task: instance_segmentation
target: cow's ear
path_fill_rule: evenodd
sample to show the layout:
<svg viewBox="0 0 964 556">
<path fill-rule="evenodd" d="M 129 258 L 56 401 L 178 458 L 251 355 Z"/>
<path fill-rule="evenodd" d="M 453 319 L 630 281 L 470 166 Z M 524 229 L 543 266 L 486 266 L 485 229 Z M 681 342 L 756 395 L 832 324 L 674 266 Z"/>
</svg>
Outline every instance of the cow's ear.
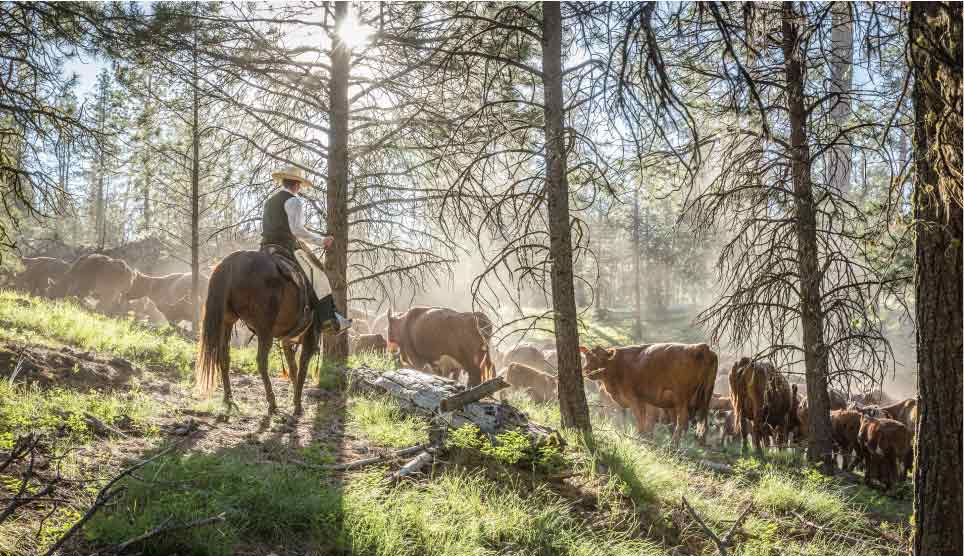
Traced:
<svg viewBox="0 0 964 556">
<path fill-rule="evenodd" d="M 579 350 L 582 354 L 586 354 L 589 353 L 590 349 L 585 346 L 579 346 Z"/>
<path fill-rule="evenodd" d="M 609 360 L 610 359 L 614 359 L 616 355 L 616 353 L 615 348 L 610 348 L 606 350 L 606 352 Z"/>
</svg>

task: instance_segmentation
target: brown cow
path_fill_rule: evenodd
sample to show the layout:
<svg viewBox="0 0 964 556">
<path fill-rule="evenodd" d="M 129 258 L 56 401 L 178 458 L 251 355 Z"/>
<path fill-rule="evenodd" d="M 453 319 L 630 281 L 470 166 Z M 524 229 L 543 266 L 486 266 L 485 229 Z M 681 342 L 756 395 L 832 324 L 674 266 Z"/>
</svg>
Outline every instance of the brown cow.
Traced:
<svg viewBox="0 0 964 556">
<path fill-rule="evenodd" d="M 861 414 L 861 421 L 858 438 L 866 468 L 865 477 L 865 483 L 870 485 L 872 480 L 877 478 L 887 491 L 899 480 L 902 474 L 900 468 L 904 465 L 904 475 L 909 469 L 909 456 L 912 457 L 912 446 L 910 433 L 904 424 L 896 420 L 885 418 L 878 419 Z"/>
<path fill-rule="evenodd" d="M 916 434 L 916 430 L 918 417 L 918 407 L 917 400 L 913 398 L 910 398 L 888 405 L 881 406 L 880 409 L 889 417 L 902 423 L 906 426 L 912 437 Z"/>
<path fill-rule="evenodd" d="M 88 296 L 92 296 L 98 299 L 98 311 L 109 314 L 126 310 L 125 296 L 133 284 L 135 273 L 124 261 L 99 254 L 90 254 L 78 258 L 50 291 L 53 298 L 76 297 L 82 299 Z"/>
<path fill-rule="evenodd" d="M 436 373 L 446 375 L 448 371 L 461 369 L 467 372 L 469 386 L 475 385 L 494 377 L 494 367 L 488 354 L 493 327 L 490 320 L 483 313 L 459 312 L 448 308 L 428 307 L 414 307 L 397 317 L 393 317 L 390 309 L 387 314 L 389 347 L 394 350 L 397 345 L 403 363 L 418 369 L 429 367 Z"/>
<path fill-rule="evenodd" d="M 608 393 L 622 406 L 632 409 L 642 430 L 648 424 L 646 404 L 662 408 L 675 410 L 676 424 L 673 436 L 673 444 L 678 445 L 681 436 L 688 426 L 690 407 L 695 407 L 701 421 L 700 442 L 705 442 L 708 414 L 708 408 L 717 371 L 717 355 L 705 344 L 656 343 L 652 344 L 605 349 L 597 346 L 590 350 L 584 347 L 579 348 L 587 356 L 583 372 L 587 378 L 602 382 Z"/>
<path fill-rule="evenodd" d="M 162 313 L 158 309 L 150 298 L 145 297 L 128 302 L 128 312 L 131 313 L 134 319 L 140 321 L 147 322 L 154 325 L 162 325 L 168 322 Z"/>
<path fill-rule="evenodd" d="M 150 298 L 169 322 L 175 324 L 184 321 L 193 322 L 195 304 L 191 302 L 192 280 L 192 273 L 175 273 L 159 276 L 152 276 L 135 271 L 133 284 L 125 297 L 130 300 L 146 297 Z M 199 295 L 202 305 L 206 295 L 209 279 L 202 275 L 199 279 Z"/>
<path fill-rule="evenodd" d="M 714 417 L 714 422 L 716 426 L 720 431 L 720 447 L 722 448 L 736 439 L 737 436 L 736 431 L 733 410 L 725 410 L 716 413 Z"/>
<path fill-rule="evenodd" d="M 25 269 L 14 277 L 12 285 L 15 288 L 37 296 L 46 296 L 51 287 L 64 276 L 70 267 L 70 263 L 51 257 L 23 257 L 21 261 Z"/>
<path fill-rule="evenodd" d="M 832 429 L 832 438 L 836 453 L 842 458 L 842 469 L 850 471 L 862 459 L 862 452 L 860 448 L 858 438 L 861 422 L 861 413 L 851 410 L 834 410 L 830 413 Z"/>
<path fill-rule="evenodd" d="M 558 382 L 556 377 L 550 374 L 520 363 L 510 363 L 504 374 L 505 380 L 511 385 L 512 389 L 527 393 L 534 401 L 542 403 L 552 402 L 557 399 Z"/>
<path fill-rule="evenodd" d="M 741 440 L 741 446 L 745 451 L 747 444 L 746 440 L 748 421 L 753 425 L 751 430 L 753 445 L 758 455 L 763 456 L 762 446 L 771 429 L 776 432 L 778 445 L 784 444 L 789 433 L 797 428 L 797 401 L 795 389 L 791 388 L 786 378 L 776 370 L 772 364 L 767 362 L 754 362 L 747 356 L 735 363 L 729 375 L 731 396 L 737 433 Z"/>
<path fill-rule="evenodd" d="M 520 344 L 510 350 L 501 357 L 501 367 L 507 367 L 513 363 L 518 363 L 537 370 L 543 373 L 557 374 L 556 368 L 551 365 L 545 358 L 542 351 L 536 347 L 528 344 Z"/>
<path fill-rule="evenodd" d="M 362 334 L 351 340 L 351 350 L 353 354 L 368 352 L 379 354 L 384 354 L 387 350 L 387 343 L 381 334 Z"/>
</svg>

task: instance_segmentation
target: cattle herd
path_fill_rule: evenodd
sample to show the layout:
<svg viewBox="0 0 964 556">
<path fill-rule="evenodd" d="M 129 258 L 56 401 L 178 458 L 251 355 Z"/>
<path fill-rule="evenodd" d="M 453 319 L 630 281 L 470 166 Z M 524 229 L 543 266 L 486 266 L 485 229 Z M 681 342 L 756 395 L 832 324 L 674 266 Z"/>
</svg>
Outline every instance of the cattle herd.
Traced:
<svg viewBox="0 0 964 556">
<path fill-rule="evenodd" d="M 136 319 L 149 321 L 155 324 L 192 322 L 195 309 L 190 297 L 192 279 L 190 273 L 176 273 L 158 276 L 146 274 L 131 268 L 127 262 L 107 255 L 94 253 L 81 256 L 71 262 L 49 257 L 23 257 L 22 262 L 24 270 L 9 279 L 9 286 L 39 296 L 55 299 L 73 298 L 86 302 L 93 299 L 99 312 L 111 315 L 123 315 L 132 314 Z M 200 285 L 203 299 L 207 288 L 207 279 L 202 277 Z"/>
<path fill-rule="evenodd" d="M 628 409 L 640 434 L 649 433 L 658 422 L 672 425 L 675 446 L 694 420 L 699 440 L 704 443 L 711 430 L 718 433 L 720 447 L 738 438 L 744 451 L 750 436 L 755 453 L 764 457 L 764 449 L 797 446 L 808 436 L 809 414 L 806 393 L 769 362 L 744 357 L 724 366 L 708 344 L 657 343 L 618 347 L 581 347 L 583 373 L 590 398 L 597 399 L 600 410 L 620 421 Z M 402 313 L 387 312 L 377 317 L 354 309 L 349 315 L 356 321 L 350 336 L 351 351 L 391 354 L 399 364 L 474 384 L 502 375 L 512 390 L 543 404 L 557 401 L 556 354 L 554 343 L 521 343 L 504 352 L 493 346 L 493 324 L 485 314 L 438 307 L 413 307 Z M 23 258 L 24 269 L 8 285 L 47 298 L 95 298 L 100 312 L 145 317 L 153 313 L 170 322 L 190 321 L 194 309 L 190 301 L 191 274 L 147 275 L 130 268 L 125 261 L 91 253 L 70 263 L 49 257 Z M 847 472 L 863 465 L 867 484 L 877 481 L 887 490 L 906 476 L 912 463 L 912 448 L 918 408 L 915 400 L 890 401 L 881 391 L 850 397 L 831 390 L 831 418 L 835 459 Z"/>
</svg>

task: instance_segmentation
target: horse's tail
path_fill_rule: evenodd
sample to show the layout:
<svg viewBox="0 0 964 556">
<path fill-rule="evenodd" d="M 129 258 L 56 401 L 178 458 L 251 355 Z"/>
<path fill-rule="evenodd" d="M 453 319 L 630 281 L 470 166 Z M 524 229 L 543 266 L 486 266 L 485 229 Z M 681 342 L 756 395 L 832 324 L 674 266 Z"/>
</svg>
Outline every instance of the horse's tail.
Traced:
<svg viewBox="0 0 964 556">
<path fill-rule="evenodd" d="M 227 365 L 229 360 L 230 338 L 230 328 L 225 331 L 225 314 L 227 310 L 228 296 L 233 274 L 231 265 L 222 263 L 213 270 L 206 300 L 204 305 L 197 364 L 195 370 L 196 387 L 199 394 L 207 396 L 215 389 L 217 370 L 223 365 Z"/>
</svg>

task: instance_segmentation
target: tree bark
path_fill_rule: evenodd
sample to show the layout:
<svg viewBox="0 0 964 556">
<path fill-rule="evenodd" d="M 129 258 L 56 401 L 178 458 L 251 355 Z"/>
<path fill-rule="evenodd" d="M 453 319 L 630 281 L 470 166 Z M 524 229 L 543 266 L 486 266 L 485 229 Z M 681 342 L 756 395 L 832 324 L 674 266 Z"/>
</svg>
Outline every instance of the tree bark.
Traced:
<svg viewBox="0 0 964 556">
<path fill-rule="evenodd" d="M 800 284 L 800 305 L 806 377 L 810 412 L 810 434 L 807 454 L 810 461 L 821 465 L 826 473 L 832 472 L 830 408 L 828 389 L 828 358 L 823 336 L 823 312 L 821 300 L 821 274 L 816 229 L 816 204 L 812 188 L 810 155 L 807 134 L 807 118 L 804 83 L 806 69 L 802 59 L 799 20 L 793 2 L 783 3 L 782 31 L 787 87 L 787 103 L 789 111 L 791 155 L 791 171 L 795 200 L 798 271 Z"/>
<path fill-rule="evenodd" d="M 150 144 L 154 130 L 154 115 L 151 111 L 151 107 L 145 106 L 145 111 L 148 112 L 145 132 L 143 148 L 144 149 L 143 158 L 144 183 L 143 186 L 143 203 L 144 225 L 146 231 L 150 234 L 152 223 L 152 211 L 150 191 L 153 179 L 150 164 L 151 155 L 150 152 Z M 147 82 L 147 96 L 144 100 L 145 104 L 151 99 L 153 99 L 153 66 L 150 66 L 150 71 Z"/>
<path fill-rule="evenodd" d="M 634 328 L 634 337 L 637 342 L 642 342 L 641 300 L 640 267 L 641 248 L 640 243 L 640 210 L 639 199 L 641 184 L 634 195 L 633 216 L 633 296 L 635 313 Z"/>
<path fill-rule="evenodd" d="M 197 31 L 195 30 L 193 39 L 192 102 L 192 130 L 191 205 L 191 271 L 192 275 L 191 296 L 193 309 L 192 314 L 192 330 L 196 336 L 199 332 L 200 314 L 199 248 L 200 202 L 200 144 L 199 111 L 198 73 L 197 60 Z"/>
<path fill-rule="evenodd" d="M 327 227 L 334 240 L 327 253 L 326 270 L 337 312 L 348 316 L 347 273 L 348 229 L 348 118 L 348 90 L 350 70 L 351 50 L 336 33 L 333 37 L 331 58 L 330 95 L 330 118 L 327 185 Z M 349 351 L 347 334 L 333 335 L 324 338 L 324 355 L 326 359 L 341 362 L 347 359 Z M 350 1 L 336 1 L 335 6 L 335 20 L 336 30 L 349 17 Z"/>
<path fill-rule="evenodd" d="M 956 3 L 916 2 L 910 5 L 910 39 L 914 89 L 915 130 L 913 139 L 915 171 L 914 195 L 913 199 L 916 225 L 916 269 L 915 273 L 919 410 L 914 463 L 913 555 L 960 555 L 964 550 L 962 543 L 962 422 L 962 328 L 964 324 L 962 317 L 962 228 L 961 169 L 962 129 L 961 125 L 962 17 L 961 5 Z"/>
<path fill-rule="evenodd" d="M 591 427 L 581 371 L 578 328 L 573 283 L 573 265 L 565 141 L 563 127 L 563 114 L 561 40 L 562 30 L 560 3 L 543 2 L 543 47 L 544 103 L 547 178 L 548 222 L 550 237 L 551 279 L 555 333 L 558 358 L 558 390 L 562 427 L 580 430 L 587 433 L 591 431 Z"/>
<path fill-rule="evenodd" d="M 850 3 L 837 1 L 831 7 L 832 14 L 831 49 L 832 54 L 830 91 L 839 95 L 832 107 L 831 112 L 835 124 L 841 128 L 846 128 L 851 109 L 850 92 L 852 88 L 853 48 L 853 20 Z M 846 194 L 850 187 L 852 163 L 852 149 L 848 143 L 834 145 L 830 181 L 834 188 Z M 845 141 L 846 137 L 839 139 Z"/>
</svg>

